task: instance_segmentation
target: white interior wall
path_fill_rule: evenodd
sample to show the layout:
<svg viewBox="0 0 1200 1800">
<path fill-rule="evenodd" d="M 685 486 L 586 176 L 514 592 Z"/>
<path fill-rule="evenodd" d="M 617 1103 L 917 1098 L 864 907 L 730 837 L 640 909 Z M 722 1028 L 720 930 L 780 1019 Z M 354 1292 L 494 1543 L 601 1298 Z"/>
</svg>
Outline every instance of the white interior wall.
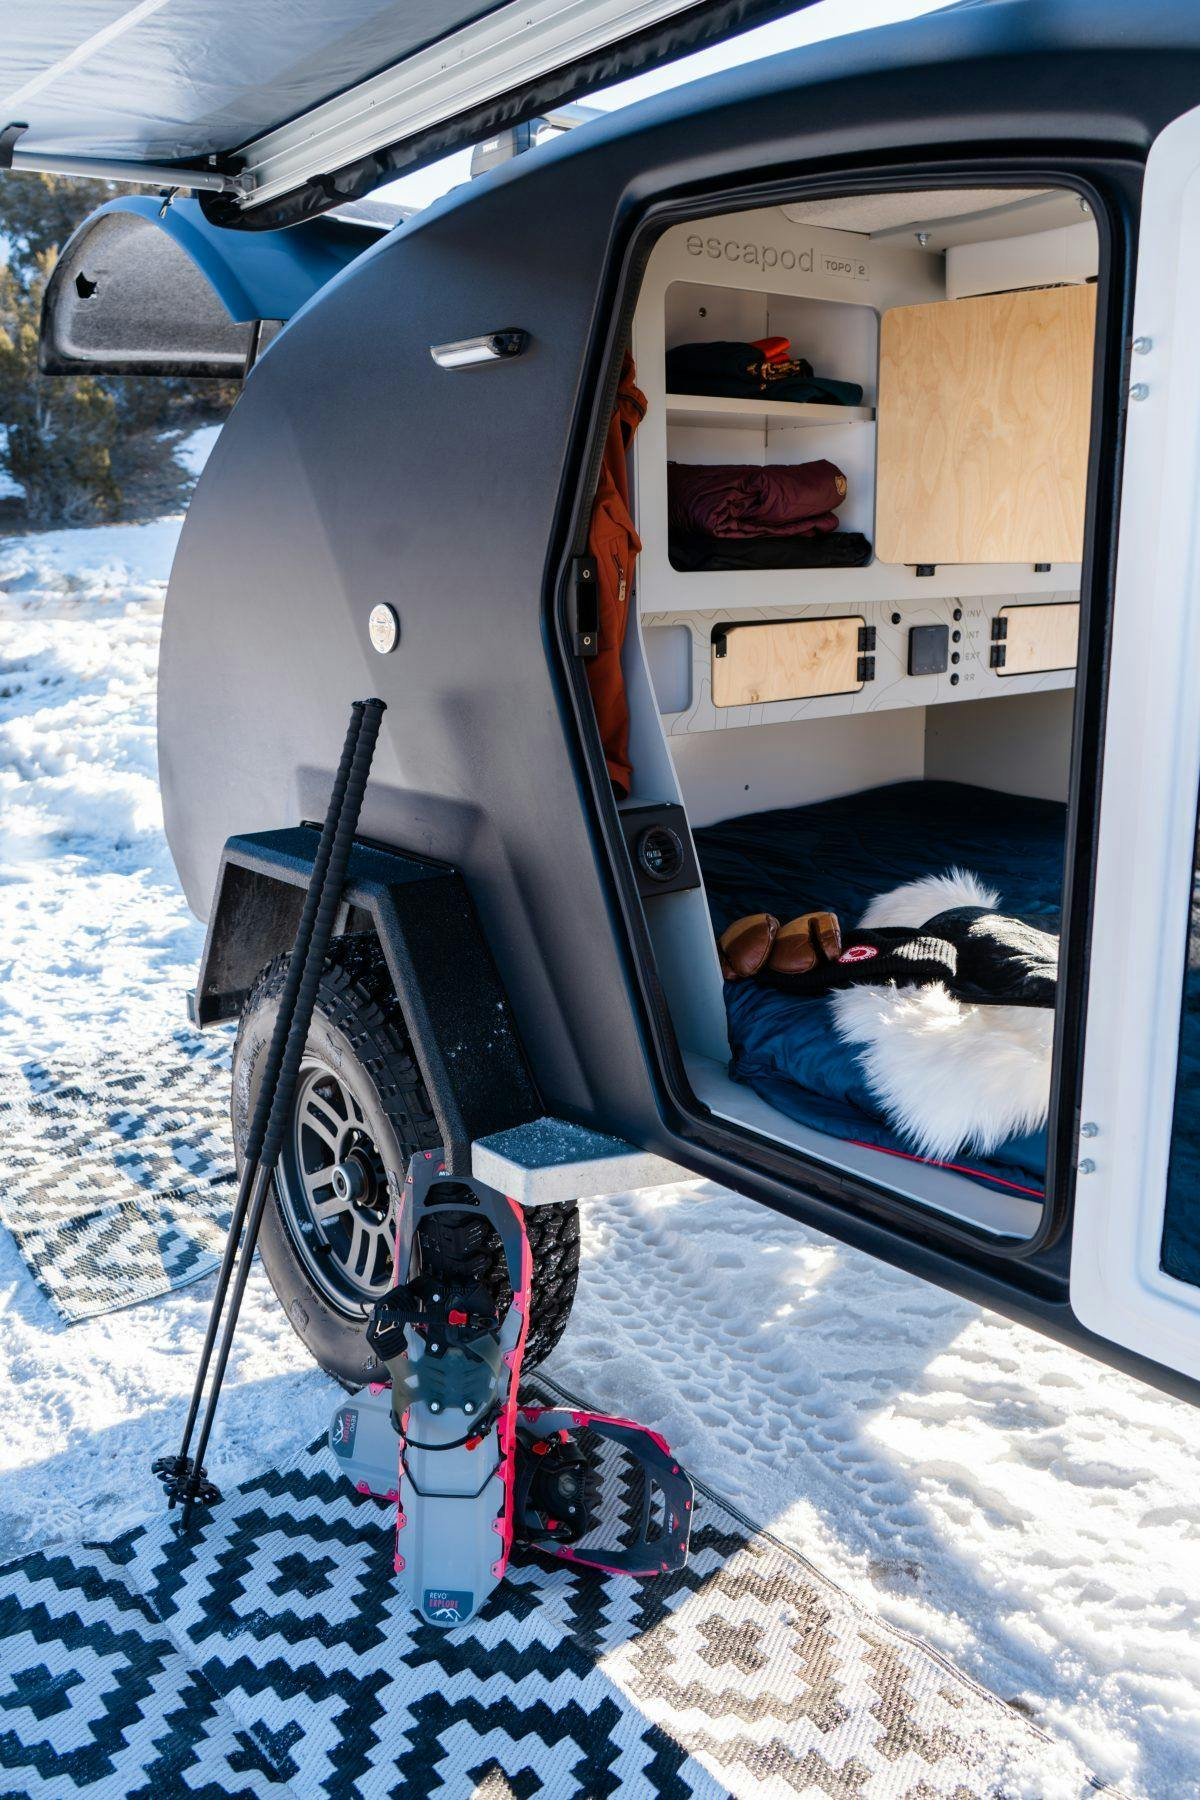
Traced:
<svg viewBox="0 0 1200 1800">
<path fill-rule="evenodd" d="M 957 781 L 1005 792 L 1065 802 L 1068 792 L 1073 704 L 1072 690 L 1058 690 L 940 707 L 913 708 L 693 734 L 670 740 L 678 785 L 692 825 L 697 828 L 733 816 L 817 801 L 892 782 L 923 779 Z"/>
<path fill-rule="evenodd" d="M 664 299 L 666 347 L 703 338 L 729 338 L 747 342 L 771 335 L 788 336 L 798 354 L 807 357 L 818 374 L 861 385 L 864 405 L 875 406 L 878 364 L 879 316 L 874 306 L 678 281 L 668 288 Z M 755 463 L 776 464 L 824 458 L 836 464 L 847 475 L 848 493 L 839 513 L 842 529 L 873 533 L 875 469 L 875 432 L 855 424 L 832 424 L 806 428 L 802 434 L 777 428 L 711 429 L 677 420 L 669 428 L 669 456 L 676 461 L 699 464 Z"/>
<path fill-rule="evenodd" d="M 691 464 L 781 464 L 824 459 L 836 465 L 847 478 L 847 496 L 837 511 L 841 529 L 872 536 L 874 527 L 875 431 L 854 424 L 828 425 L 807 429 L 802 433 L 760 429 L 712 431 L 698 425 L 673 424 L 670 435 L 670 456 L 673 461 Z M 711 578 L 702 574 L 690 578 L 706 584 Z"/>
<path fill-rule="evenodd" d="M 1098 244 L 1095 226 L 1090 220 L 1053 230 L 1036 232 L 1017 237 L 951 246 L 947 252 L 947 297 L 951 299 L 1028 287 L 1084 282 L 1096 277 L 1098 266 Z"/>
<path fill-rule="evenodd" d="M 925 731 L 925 778 L 959 781 L 999 791 L 1064 802 L 1068 799 L 1074 696 L 1072 688 L 1053 691 L 1019 694 L 1000 700 L 969 701 L 956 706 L 927 709 Z"/>
<path fill-rule="evenodd" d="M 667 349 L 686 342 L 725 338 L 748 342 L 777 334 L 790 338 L 796 353 L 812 362 L 817 374 L 858 383 L 864 388 L 863 404 L 875 405 L 879 325 L 877 308 L 851 291 L 842 300 L 819 299 L 796 293 L 751 290 L 680 281 L 672 283 L 664 295 L 665 343 Z"/>
<path fill-rule="evenodd" d="M 921 779 L 925 771 L 925 708 L 914 708 L 750 727 L 727 732 L 696 733 L 671 740 L 677 777 L 691 823 L 697 828 L 736 815 L 810 803 L 889 782 Z"/>
</svg>

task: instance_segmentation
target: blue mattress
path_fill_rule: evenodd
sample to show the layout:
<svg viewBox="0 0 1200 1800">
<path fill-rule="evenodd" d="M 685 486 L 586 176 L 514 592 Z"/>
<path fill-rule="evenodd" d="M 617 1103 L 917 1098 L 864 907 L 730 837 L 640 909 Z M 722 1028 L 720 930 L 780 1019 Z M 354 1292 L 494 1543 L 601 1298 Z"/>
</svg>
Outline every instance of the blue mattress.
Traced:
<svg viewBox="0 0 1200 1800">
<path fill-rule="evenodd" d="M 807 910 L 832 909 L 846 926 L 857 923 L 872 898 L 904 882 L 959 866 L 976 874 L 1000 894 L 1001 908 L 1058 930 L 1066 815 L 1065 805 L 954 783 L 925 781 L 900 783 L 814 804 L 739 817 L 696 831 L 695 840 L 716 932 L 748 913 L 766 910 L 785 920 Z M 829 999 L 788 996 L 746 981 L 725 985 L 732 1074 L 787 1116 L 827 1134 L 911 1158 L 914 1150 L 885 1120 L 868 1090 L 855 1050 L 835 1036 Z M 965 1153 L 948 1165 L 987 1183 L 1040 1194 L 1045 1179 L 1045 1131 L 1010 1139 L 987 1160 Z"/>
</svg>

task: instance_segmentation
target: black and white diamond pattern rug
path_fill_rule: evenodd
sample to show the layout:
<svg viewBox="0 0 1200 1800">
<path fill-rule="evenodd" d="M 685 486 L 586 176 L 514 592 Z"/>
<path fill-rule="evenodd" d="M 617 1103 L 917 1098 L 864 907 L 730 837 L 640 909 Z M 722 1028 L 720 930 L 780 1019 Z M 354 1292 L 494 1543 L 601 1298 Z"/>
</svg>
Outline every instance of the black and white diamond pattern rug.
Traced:
<svg viewBox="0 0 1200 1800">
<path fill-rule="evenodd" d="M 1096 1786 L 1073 1757 L 914 1641 L 873 1619 L 795 1554 L 701 1493 L 689 1569 L 652 1585 L 596 1575 L 525 1554 L 473 1625 L 447 1633 L 415 1619 L 392 1572 L 392 1510 L 359 1496 L 335 1473 L 324 1445 L 246 1484 L 185 1540 L 165 1521 L 77 1555 L 30 1555 L 0 1572 L 0 1793 L 37 1798 L 291 1795 L 300 1800 L 534 1796 L 788 1797 L 819 1794 L 834 1800 L 996 1800 L 1016 1793 L 1081 1795 Z"/>
<path fill-rule="evenodd" d="M 91 1062 L 64 1057 L 0 1066 L 0 1127 L 6 1147 L 6 1181 L 0 1185 L 0 1222 L 11 1232 L 33 1275 L 64 1320 L 73 1321 L 133 1304 L 196 1280 L 213 1269 L 224 1244 L 234 1176 L 228 1109 L 230 1045 L 225 1033 L 203 1036 L 183 1029 L 144 1043 L 123 1046 Z"/>
</svg>

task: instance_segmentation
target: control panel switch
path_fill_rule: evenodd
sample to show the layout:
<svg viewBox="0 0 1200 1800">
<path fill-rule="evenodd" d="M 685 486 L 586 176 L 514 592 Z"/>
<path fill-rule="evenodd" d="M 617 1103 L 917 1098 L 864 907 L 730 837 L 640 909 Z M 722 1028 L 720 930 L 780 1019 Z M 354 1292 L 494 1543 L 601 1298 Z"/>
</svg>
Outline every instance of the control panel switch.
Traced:
<svg viewBox="0 0 1200 1800">
<path fill-rule="evenodd" d="M 949 627 L 943 624 L 914 625 L 909 631 L 908 656 L 908 674 L 913 677 L 946 672 L 949 656 Z"/>
</svg>

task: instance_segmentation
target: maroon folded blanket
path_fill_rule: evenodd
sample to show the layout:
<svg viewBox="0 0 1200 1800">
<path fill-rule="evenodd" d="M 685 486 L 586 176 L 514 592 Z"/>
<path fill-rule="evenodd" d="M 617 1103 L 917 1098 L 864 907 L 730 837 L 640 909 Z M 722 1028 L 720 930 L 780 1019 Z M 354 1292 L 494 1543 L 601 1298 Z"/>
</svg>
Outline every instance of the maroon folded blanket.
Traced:
<svg viewBox="0 0 1200 1800">
<path fill-rule="evenodd" d="M 671 531 L 725 539 L 763 537 L 809 536 L 835 530 L 838 522 L 833 510 L 846 498 L 846 476 L 827 459 L 793 465 L 708 465 L 668 464 L 668 520 Z"/>
</svg>

